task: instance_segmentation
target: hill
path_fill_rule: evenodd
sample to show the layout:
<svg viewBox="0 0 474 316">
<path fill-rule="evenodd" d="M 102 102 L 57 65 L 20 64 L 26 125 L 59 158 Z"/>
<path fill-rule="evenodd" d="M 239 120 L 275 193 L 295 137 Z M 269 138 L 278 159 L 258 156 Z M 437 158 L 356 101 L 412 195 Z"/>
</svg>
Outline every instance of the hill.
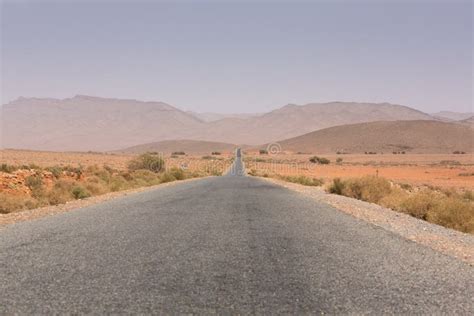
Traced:
<svg viewBox="0 0 474 316">
<path fill-rule="evenodd" d="M 456 150 L 474 153 L 474 129 L 460 124 L 434 121 L 381 121 L 375 122 L 337 126 L 313 132 L 297 137 L 278 142 L 283 151 L 321 153 L 329 153 L 344 152 L 349 153 L 380 152 L 389 153 L 396 151 L 405 151 L 409 153 L 451 153 Z"/>
<path fill-rule="evenodd" d="M 462 124 L 474 126 L 474 116 L 471 116 L 471 117 L 458 121 L 458 122 Z"/>
<path fill-rule="evenodd" d="M 200 140 L 223 143 L 256 145 L 297 136 L 333 126 L 374 121 L 417 120 L 433 120 L 428 114 L 401 105 L 345 102 L 315 103 L 304 105 L 288 105 L 262 115 L 228 117 L 216 121 L 206 122 L 192 114 L 162 102 L 149 102 L 85 96 L 79 95 L 69 99 L 21 98 L 2 106 L 2 126 L 3 148 L 63 151 L 106 151 L 117 150 L 141 144 L 166 140 Z"/>
<path fill-rule="evenodd" d="M 165 141 L 155 142 L 129 147 L 118 151 L 125 153 L 134 153 L 155 152 L 159 152 L 167 154 L 175 152 L 183 151 L 188 154 L 210 154 L 214 151 L 223 152 L 233 152 L 237 146 L 237 145 L 225 143 L 191 140 L 169 140 Z"/>
<path fill-rule="evenodd" d="M 185 112 L 188 113 L 194 116 L 200 120 L 204 122 L 211 122 L 227 118 L 239 118 L 244 119 L 262 115 L 262 113 L 235 113 L 227 114 L 219 113 L 207 112 L 201 113 L 190 111 Z"/>
<path fill-rule="evenodd" d="M 7 148 L 67 151 L 103 151 L 117 149 L 162 139 L 175 139 L 177 134 L 184 130 L 200 127 L 203 123 L 194 117 L 170 105 L 160 102 L 145 102 L 134 100 L 126 100 L 85 96 L 79 95 L 69 99 L 21 98 L 3 106 L 2 115 L 3 148 Z"/>
<path fill-rule="evenodd" d="M 314 103 L 304 105 L 288 105 L 260 116 L 245 119 L 237 118 L 228 118 L 208 123 L 206 129 L 194 132 L 194 136 L 201 139 L 228 142 L 238 144 L 242 143 L 255 145 L 302 135 L 317 130 L 329 127 L 341 125 L 375 121 L 416 120 L 434 120 L 430 115 L 405 106 L 386 103 L 377 104 L 373 103 L 338 102 Z M 185 138 L 191 138 L 190 134 Z"/>
<path fill-rule="evenodd" d="M 441 111 L 439 112 L 430 114 L 434 117 L 442 120 L 453 121 L 459 121 L 467 119 L 470 117 L 474 116 L 474 112 L 468 112 L 460 113 L 462 112 L 445 111 Z"/>
</svg>

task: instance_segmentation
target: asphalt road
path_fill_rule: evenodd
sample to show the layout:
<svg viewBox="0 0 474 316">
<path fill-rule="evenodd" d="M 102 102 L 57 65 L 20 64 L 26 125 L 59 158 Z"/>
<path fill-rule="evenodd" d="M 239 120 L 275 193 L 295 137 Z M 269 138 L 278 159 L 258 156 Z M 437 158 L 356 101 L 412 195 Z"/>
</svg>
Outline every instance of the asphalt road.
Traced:
<svg viewBox="0 0 474 316">
<path fill-rule="evenodd" d="M 237 157 L 236 166 L 227 176 L 204 179 L 136 194 L 56 216 L 10 225 L 0 231 L 1 264 L 0 269 L 0 314 L 103 313 L 221 313 L 225 314 L 368 313 L 446 313 L 473 314 L 474 273 L 471 266 L 399 237 L 382 229 L 344 214 L 325 204 L 319 204 L 299 194 L 255 178 L 242 176 L 242 164 Z"/>
</svg>

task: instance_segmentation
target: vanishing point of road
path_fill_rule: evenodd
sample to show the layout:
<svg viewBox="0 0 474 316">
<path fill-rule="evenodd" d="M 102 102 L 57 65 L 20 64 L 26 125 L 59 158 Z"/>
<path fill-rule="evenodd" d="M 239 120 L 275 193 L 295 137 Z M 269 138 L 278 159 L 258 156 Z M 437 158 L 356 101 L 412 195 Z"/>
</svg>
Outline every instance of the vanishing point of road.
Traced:
<svg viewBox="0 0 474 316">
<path fill-rule="evenodd" d="M 225 176 L 191 181 L 135 194 L 59 215 L 10 225 L 0 230 L 0 314 L 117 313 L 205 314 L 214 313 L 225 314 L 374 313 L 473 314 L 474 274 L 473 267 L 345 214 L 328 205 L 316 202 L 300 194 L 256 178 L 244 176 L 244 169 L 238 153 L 232 172 Z"/>
</svg>

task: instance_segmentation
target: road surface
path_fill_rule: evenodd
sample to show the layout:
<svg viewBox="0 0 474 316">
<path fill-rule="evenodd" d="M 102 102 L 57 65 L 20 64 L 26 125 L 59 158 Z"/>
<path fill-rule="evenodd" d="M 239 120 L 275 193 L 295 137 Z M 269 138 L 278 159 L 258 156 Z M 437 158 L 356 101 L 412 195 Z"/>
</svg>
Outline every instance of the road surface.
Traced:
<svg viewBox="0 0 474 316">
<path fill-rule="evenodd" d="M 297 193 L 252 177 L 240 176 L 244 169 L 238 156 L 235 169 L 226 176 L 208 178 L 136 194 L 56 216 L 10 225 L 0 231 L 1 264 L 0 269 L 0 314 L 103 313 L 222 313 L 226 314 L 365 313 L 451 313 L 468 314 L 474 312 L 472 297 L 474 292 L 472 267 L 345 214 L 327 205 L 318 203 Z"/>
</svg>

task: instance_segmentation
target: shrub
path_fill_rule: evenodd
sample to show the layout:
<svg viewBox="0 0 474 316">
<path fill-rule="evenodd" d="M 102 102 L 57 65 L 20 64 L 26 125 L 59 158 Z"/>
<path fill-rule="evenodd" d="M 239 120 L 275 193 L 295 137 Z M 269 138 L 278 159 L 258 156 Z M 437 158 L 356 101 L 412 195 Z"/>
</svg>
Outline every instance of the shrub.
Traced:
<svg viewBox="0 0 474 316">
<path fill-rule="evenodd" d="M 441 198 L 438 201 L 426 215 L 427 220 L 433 223 L 468 233 L 474 233 L 474 204 L 452 197 L 447 197 Z"/>
<path fill-rule="evenodd" d="M 141 169 L 133 172 L 129 175 L 132 177 L 132 181 L 133 185 L 138 187 L 141 186 L 148 186 L 158 184 L 160 183 L 160 176 L 159 176 L 155 173 L 149 170 L 145 170 Z"/>
<path fill-rule="evenodd" d="M 4 192 L 0 192 L 0 213 L 5 214 L 25 209 L 29 209 L 34 208 L 38 206 L 38 202 L 34 199 L 27 196 L 19 195 L 12 195 Z"/>
<path fill-rule="evenodd" d="M 309 158 L 309 161 L 313 163 L 324 164 L 329 164 L 330 162 L 330 160 L 326 158 L 316 156 Z"/>
<path fill-rule="evenodd" d="M 168 172 L 164 172 L 160 177 L 160 182 L 163 183 L 171 182 L 176 180 L 176 179 L 172 173 Z"/>
<path fill-rule="evenodd" d="M 325 183 L 323 179 L 314 178 L 310 178 L 303 175 L 299 176 L 281 176 L 280 179 L 290 182 L 295 183 L 301 184 L 307 186 L 320 186 Z"/>
<path fill-rule="evenodd" d="M 45 191 L 42 178 L 40 174 L 36 174 L 34 175 L 28 176 L 25 180 L 25 185 L 29 187 L 32 193 L 32 196 L 36 198 L 40 198 L 44 196 Z"/>
<path fill-rule="evenodd" d="M 134 159 L 129 162 L 128 169 L 131 171 L 139 170 L 143 169 L 144 170 L 148 170 L 156 173 L 161 172 L 164 168 L 165 167 L 165 163 L 163 159 L 158 155 L 154 155 L 149 153 L 145 153 Z"/>
<path fill-rule="evenodd" d="M 110 179 L 109 184 L 108 186 L 110 191 L 114 192 L 124 190 L 129 188 L 132 186 L 123 176 L 119 175 L 115 176 L 114 176 Z"/>
<path fill-rule="evenodd" d="M 329 192 L 332 193 L 343 195 L 373 203 L 377 203 L 386 195 L 390 194 L 391 190 L 391 186 L 389 181 L 385 179 L 380 177 L 370 176 L 364 176 L 366 177 L 348 179 L 343 181 L 337 178 L 333 180 L 333 184 L 329 188 Z"/>
<path fill-rule="evenodd" d="M 253 176 L 257 176 L 257 170 L 252 168 L 251 170 L 247 172 L 249 174 L 247 175 Z"/>
<path fill-rule="evenodd" d="M 461 194 L 454 190 L 445 190 L 433 188 L 428 188 L 412 193 L 400 187 L 391 188 L 390 183 L 385 179 L 372 176 L 365 176 L 367 177 L 344 180 L 334 179 L 332 184 L 328 189 L 329 192 L 379 204 L 424 220 L 446 227 L 469 233 L 474 233 L 474 210 L 473 195 L 471 191 L 467 191 Z"/>
<path fill-rule="evenodd" d="M 177 180 L 183 180 L 187 178 L 185 171 L 179 168 L 172 168 L 170 171 Z"/>
<path fill-rule="evenodd" d="M 79 185 L 75 185 L 72 189 L 71 193 L 75 199 L 83 199 L 91 196 L 91 193 L 84 188 L 83 186 Z"/>
<path fill-rule="evenodd" d="M 336 160 L 337 165 L 338 164 L 341 164 L 343 160 L 343 158 L 338 157 Z"/>
<path fill-rule="evenodd" d="M 390 208 L 394 210 L 398 210 L 402 202 L 407 199 L 409 195 L 408 192 L 400 188 L 394 187 L 396 188 L 392 188 L 391 192 L 387 195 L 382 198 L 379 202 L 379 204 L 385 207 Z"/>
<path fill-rule="evenodd" d="M 463 193 L 462 198 L 469 201 L 474 201 L 474 192 L 470 190 L 467 190 Z"/>
<path fill-rule="evenodd" d="M 76 181 L 72 180 L 68 180 L 64 179 L 65 180 L 60 180 L 56 182 L 52 188 L 47 194 L 47 199 L 49 204 L 54 205 L 61 204 L 73 199 L 74 197 L 72 194 L 72 188 L 76 185 Z"/>
<path fill-rule="evenodd" d="M 183 151 L 175 151 L 177 152 L 173 152 L 172 155 L 185 155 L 187 154 Z"/>
<path fill-rule="evenodd" d="M 87 178 L 85 183 L 84 185 L 87 190 L 93 195 L 98 195 L 106 193 L 109 191 L 108 186 L 103 180 L 96 176 L 92 176 Z"/>
<path fill-rule="evenodd" d="M 268 151 L 266 149 L 260 149 L 259 152 L 259 154 L 263 155 L 266 154 L 264 155 L 268 154 Z"/>
<path fill-rule="evenodd" d="M 331 193 L 341 195 L 343 194 L 344 184 L 344 182 L 339 178 L 335 178 L 334 180 L 333 178 L 333 183 L 328 187 L 328 191 Z"/>
<path fill-rule="evenodd" d="M 9 165 L 5 163 L 2 163 L 0 166 L 0 172 L 11 173 L 17 170 L 18 170 L 18 168 L 17 166 Z"/>
<path fill-rule="evenodd" d="M 433 209 L 437 202 L 438 196 L 432 191 L 427 189 L 413 194 L 404 200 L 400 203 L 399 207 L 394 208 L 412 216 L 422 219 L 427 219 L 428 212 L 429 212 Z"/>
<path fill-rule="evenodd" d="M 56 179 L 57 179 L 62 175 L 63 169 L 62 167 L 58 166 L 55 166 L 51 167 L 46 167 L 45 170 L 51 172 Z"/>
<path fill-rule="evenodd" d="M 210 154 L 214 155 L 221 155 L 221 152 L 215 151 Z"/>
</svg>

